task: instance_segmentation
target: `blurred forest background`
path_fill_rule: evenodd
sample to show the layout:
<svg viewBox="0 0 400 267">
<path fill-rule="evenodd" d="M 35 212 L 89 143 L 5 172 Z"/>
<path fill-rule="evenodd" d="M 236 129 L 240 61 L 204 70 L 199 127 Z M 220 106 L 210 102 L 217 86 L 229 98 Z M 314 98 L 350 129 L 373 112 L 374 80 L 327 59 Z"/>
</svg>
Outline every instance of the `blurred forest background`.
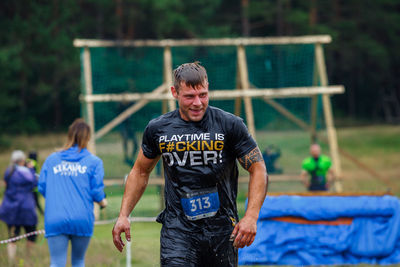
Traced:
<svg viewBox="0 0 400 267">
<path fill-rule="evenodd" d="M 57 0 L 2 0 L 0 5 L 0 127 L 3 133 L 33 133 L 64 130 L 75 117 L 80 116 L 80 71 L 79 49 L 73 47 L 73 38 L 117 39 L 210 38 L 252 36 L 286 36 L 330 34 L 334 41 L 324 47 L 330 84 L 344 84 L 347 93 L 333 97 L 334 112 L 338 126 L 344 126 L 348 123 L 400 123 L 400 1 L 394 0 L 225 0 Z"/>
</svg>

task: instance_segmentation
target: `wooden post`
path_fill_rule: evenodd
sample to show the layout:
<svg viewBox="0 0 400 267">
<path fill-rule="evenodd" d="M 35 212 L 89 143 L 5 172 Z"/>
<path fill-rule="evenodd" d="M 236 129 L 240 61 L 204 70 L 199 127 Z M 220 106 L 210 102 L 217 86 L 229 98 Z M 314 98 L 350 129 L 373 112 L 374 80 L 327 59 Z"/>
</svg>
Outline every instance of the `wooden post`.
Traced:
<svg viewBox="0 0 400 267">
<path fill-rule="evenodd" d="M 234 113 L 236 116 L 240 116 L 241 114 L 241 106 L 242 98 L 238 97 L 233 100 L 235 101 L 234 104 L 235 106 Z M 239 65 L 237 61 L 236 68 L 236 89 L 238 89 L 238 91 L 241 87 L 241 81 L 240 76 Z"/>
<path fill-rule="evenodd" d="M 312 96 L 311 99 L 311 124 L 310 128 L 311 132 L 311 142 L 313 142 L 313 143 L 317 141 L 317 134 L 316 129 L 317 125 L 317 118 L 318 100 L 318 96 Z"/>
<path fill-rule="evenodd" d="M 316 127 L 317 121 L 318 101 L 318 95 L 315 95 L 311 97 L 311 140 L 312 143 L 316 142 L 317 138 Z M 312 86 L 318 86 L 319 82 L 318 68 L 317 67 L 316 49 L 314 49 L 314 53 L 313 82 Z M 316 47 L 315 45 L 314 48 Z"/>
<path fill-rule="evenodd" d="M 84 47 L 83 58 L 84 70 L 85 92 L 86 95 L 92 95 L 93 89 L 92 81 L 92 77 L 91 60 L 90 51 L 88 47 Z M 96 154 L 95 139 L 95 133 L 94 110 L 94 106 L 93 102 L 88 102 L 84 105 L 86 105 L 86 110 L 85 119 L 90 126 L 91 130 L 91 138 L 88 145 L 88 149 L 94 154 Z"/>
<path fill-rule="evenodd" d="M 248 78 L 248 73 L 247 62 L 246 58 L 245 49 L 243 45 L 239 45 L 238 47 L 237 45 L 237 56 L 239 69 L 239 73 L 241 89 L 243 90 L 247 90 L 250 88 L 250 84 Z M 243 97 L 243 98 L 245 106 L 246 118 L 250 134 L 252 135 L 254 139 L 256 138 L 255 131 L 254 117 L 252 103 L 251 98 L 247 96 Z"/>
<path fill-rule="evenodd" d="M 170 92 L 170 89 L 172 85 L 173 87 L 172 72 L 173 72 L 172 67 L 172 57 L 171 48 L 170 46 L 166 46 L 165 48 L 164 46 L 164 52 L 163 56 L 164 60 L 164 84 L 165 84 L 167 88 L 166 92 Z M 165 189 L 165 185 L 160 185 L 160 206 L 161 210 L 164 209 L 165 199 L 164 193 Z M 172 100 L 168 100 L 168 107 L 169 111 L 172 111 L 176 109 L 176 103 L 175 99 L 170 99 Z M 164 176 L 164 172 L 162 170 L 162 176 Z M 163 107 L 163 111 L 164 113 L 164 109 Z"/>
<path fill-rule="evenodd" d="M 324 94 L 323 93 L 322 98 L 324 112 L 324 116 L 327 130 L 328 141 L 333 162 L 333 166 L 336 176 L 340 178 L 342 174 L 340 159 L 339 155 L 337 137 L 336 130 L 334 126 L 331 103 L 330 99 L 330 95 Z M 317 65 L 321 86 L 327 86 L 328 83 L 326 69 L 324 58 L 323 49 L 321 44 L 317 42 L 315 49 Z M 342 191 L 342 187 L 340 182 L 336 181 L 334 185 L 337 192 L 338 191 Z"/>
<path fill-rule="evenodd" d="M 161 164 L 161 178 L 164 183 L 161 184 L 157 186 L 159 190 L 160 200 L 159 198 L 160 202 L 159 209 L 160 207 L 160 213 L 165 207 L 165 198 L 164 194 L 165 188 L 164 175 L 163 160 L 162 155 L 157 164 Z M 168 108 L 167 103 L 164 99 L 162 102 L 162 114 L 164 114 L 168 112 Z M 164 74 L 165 76 L 165 71 Z"/>
<path fill-rule="evenodd" d="M 162 102 L 161 113 L 164 114 L 168 112 L 168 107 L 167 102 L 166 100 L 162 100 Z"/>
<path fill-rule="evenodd" d="M 164 49 L 164 55 L 163 53 L 164 61 L 164 84 L 166 84 L 167 90 L 167 92 L 171 92 L 170 91 L 171 86 L 173 86 L 172 75 L 172 59 L 171 48 L 170 46 L 166 46 Z M 176 109 L 176 103 L 175 99 L 172 99 L 168 101 L 169 112 L 170 111 L 172 111 Z"/>
<path fill-rule="evenodd" d="M 90 54 L 90 50 L 88 47 L 84 47 L 83 57 L 84 71 L 85 91 L 85 95 L 92 95 L 93 90 L 92 79 L 91 58 Z M 94 111 L 94 106 L 93 102 L 88 102 L 84 104 L 86 105 L 86 110 L 85 119 L 90 126 L 91 132 L 91 137 L 88 144 L 88 148 L 91 153 L 96 154 L 95 138 L 95 134 Z M 100 216 L 100 209 L 99 205 L 94 205 L 93 209 L 95 220 L 98 220 Z"/>
</svg>

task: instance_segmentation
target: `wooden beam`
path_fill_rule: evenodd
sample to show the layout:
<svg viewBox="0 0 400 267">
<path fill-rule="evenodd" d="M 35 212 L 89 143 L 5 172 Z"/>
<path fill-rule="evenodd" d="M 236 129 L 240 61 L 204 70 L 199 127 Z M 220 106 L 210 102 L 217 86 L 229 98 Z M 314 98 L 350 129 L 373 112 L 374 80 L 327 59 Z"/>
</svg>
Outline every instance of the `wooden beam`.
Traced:
<svg viewBox="0 0 400 267">
<path fill-rule="evenodd" d="M 210 99 L 217 100 L 231 100 L 240 97 L 257 97 L 269 99 L 280 98 L 307 97 L 323 94 L 339 94 L 344 93 L 344 87 L 340 85 L 334 86 L 325 86 L 303 87 L 296 87 L 273 89 L 275 88 L 264 88 L 241 90 L 213 90 L 209 92 Z M 86 102 L 111 102 L 134 101 L 143 100 L 156 101 L 173 99 L 171 93 L 158 93 L 153 92 L 149 93 L 133 93 L 111 94 L 97 94 L 88 96 L 82 95 L 80 96 L 80 100 Z"/>
<path fill-rule="evenodd" d="M 143 107 L 148 103 L 150 102 L 150 101 L 146 99 L 142 99 L 125 110 L 95 133 L 95 138 L 97 139 L 103 136 L 130 116 L 139 110 Z M 153 94 L 158 94 L 163 93 L 166 89 L 166 88 L 165 84 L 162 84 L 153 91 Z"/>
<path fill-rule="evenodd" d="M 190 39 L 176 40 L 172 39 L 154 40 L 107 40 L 85 39 L 75 39 L 73 43 L 75 47 L 148 47 L 162 47 L 193 46 L 230 46 L 265 45 L 288 44 L 302 44 L 325 43 L 330 43 L 332 39 L 330 35 L 310 35 L 308 36 L 299 36 L 291 37 L 287 36 L 283 37 L 263 37 L 241 38 L 223 38 L 201 39 Z"/>
<path fill-rule="evenodd" d="M 244 46 L 242 45 L 241 45 L 237 47 L 237 57 L 239 69 L 240 83 L 241 87 L 240 85 L 241 90 L 245 91 L 249 90 L 250 86 L 248 75 L 248 71 L 246 55 Z M 252 99 L 248 96 L 244 96 L 243 98 L 245 106 L 246 119 L 248 128 L 250 133 L 253 137 L 255 139 L 256 139 L 256 135 L 255 128 L 253 108 L 252 103 Z"/>
<path fill-rule="evenodd" d="M 156 101 L 165 100 L 169 100 L 173 98 L 171 94 L 172 93 L 167 93 L 167 89 L 165 85 L 164 84 L 165 89 L 163 92 L 159 93 L 154 92 L 154 91 L 150 93 L 132 93 L 110 94 L 97 94 L 87 97 L 83 95 L 80 96 L 80 100 L 86 102 L 132 102 L 140 100 Z"/>
<path fill-rule="evenodd" d="M 334 126 L 330 96 L 327 94 L 323 94 L 322 97 L 323 107 L 329 145 L 333 163 L 333 166 L 336 176 L 340 178 L 342 174 L 339 154 L 337 137 L 336 130 Z M 327 86 L 328 82 L 325 63 L 324 58 L 323 49 L 321 44 L 316 44 L 315 50 L 316 56 L 317 66 L 320 79 L 321 86 Z M 341 191 L 341 184 L 338 182 L 334 184 L 337 191 Z"/>
<path fill-rule="evenodd" d="M 90 97 L 92 94 L 93 90 L 92 77 L 91 58 L 90 51 L 88 47 L 84 47 L 83 57 L 84 71 L 84 73 L 85 95 Z M 86 112 L 85 116 L 88 124 L 90 125 L 91 133 L 91 138 L 89 141 L 88 145 L 88 149 L 94 154 L 96 154 L 95 137 L 95 129 L 94 110 L 94 106 L 92 102 L 86 102 Z"/>
</svg>

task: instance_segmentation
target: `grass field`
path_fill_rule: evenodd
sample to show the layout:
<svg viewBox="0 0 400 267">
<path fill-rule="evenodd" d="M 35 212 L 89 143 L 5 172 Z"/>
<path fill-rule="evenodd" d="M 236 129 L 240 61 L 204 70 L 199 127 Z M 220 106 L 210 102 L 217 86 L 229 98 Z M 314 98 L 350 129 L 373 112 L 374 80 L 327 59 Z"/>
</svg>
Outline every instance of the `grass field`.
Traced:
<svg viewBox="0 0 400 267">
<path fill-rule="evenodd" d="M 338 129 L 339 146 L 348 152 L 367 166 L 377 172 L 381 178 L 375 177 L 342 156 L 343 178 L 343 186 L 345 191 L 365 192 L 390 190 L 394 194 L 400 197 L 400 126 L 372 126 L 364 127 Z M 279 163 L 286 173 L 293 174 L 299 173 L 301 160 L 307 155 L 309 138 L 305 133 L 293 132 L 257 132 L 257 140 L 261 147 L 271 144 L 277 144 L 282 149 L 282 156 Z M 156 223 L 132 223 L 132 266 L 159 266 L 159 237 L 160 225 Z M 96 226 L 87 254 L 86 266 L 125 266 L 125 253 L 120 254 L 113 246 L 111 235 L 112 224 Z M 42 136 L 28 136 L 6 137 L 11 142 L 9 148 L 0 152 L 0 171 L 3 172 L 8 165 L 11 149 L 38 150 L 40 159 L 38 163 L 42 163 L 45 157 L 63 144 L 65 135 L 50 134 Z M 130 167 L 122 162 L 121 149 L 120 144 L 115 144 L 115 139 L 110 136 L 99 142 L 98 154 L 105 162 L 106 175 L 113 177 L 121 177 L 129 171 Z M 49 259 L 47 249 L 47 244 L 43 236 L 39 236 L 36 246 L 28 256 L 25 252 L 25 241 L 18 242 L 18 259 L 15 266 L 49 266 Z M 135 216 L 156 216 L 160 209 L 159 188 L 155 186 L 149 186 L 134 212 Z M 101 219 L 111 219 L 117 216 L 123 190 L 123 186 L 112 186 L 106 188 L 110 206 L 101 212 Z M 299 182 L 276 182 L 272 181 L 270 185 L 270 191 L 303 191 L 304 189 Z M 241 185 L 239 189 L 238 205 L 241 216 L 244 212 L 244 205 L 247 189 L 246 185 Z M 0 266 L 7 266 L 6 245 L 0 245 Z M 0 223 L 0 240 L 7 239 L 7 231 L 4 223 Z M 40 215 L 39 229 L 43 229 L 43 219 Z M 0 188 L 0 196 L 4 193 L 4 188 Z M 326 145 L 322 146 L 326 152 Z"/>
</svg>

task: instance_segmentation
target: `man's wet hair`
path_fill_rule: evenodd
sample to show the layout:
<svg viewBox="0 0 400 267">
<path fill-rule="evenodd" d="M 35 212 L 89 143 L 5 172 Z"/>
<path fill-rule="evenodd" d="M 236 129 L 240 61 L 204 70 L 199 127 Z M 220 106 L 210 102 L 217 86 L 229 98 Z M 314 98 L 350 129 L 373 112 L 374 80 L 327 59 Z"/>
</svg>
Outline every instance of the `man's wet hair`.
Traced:
<svg viewBox="0 0 400 267">
<path fill-rule="evenodd" d="M 182 64 L 175 69 L 173 73 L 174 75 L 174 87 L 178 93 L 182 82 L 185 83 L 186 86 L 190 87 L 195 88 L 200 85 L 204 85 L 208 80 L 206 71 L 199 61 L 194 61 L 196 62 Z"/>
</svg>

